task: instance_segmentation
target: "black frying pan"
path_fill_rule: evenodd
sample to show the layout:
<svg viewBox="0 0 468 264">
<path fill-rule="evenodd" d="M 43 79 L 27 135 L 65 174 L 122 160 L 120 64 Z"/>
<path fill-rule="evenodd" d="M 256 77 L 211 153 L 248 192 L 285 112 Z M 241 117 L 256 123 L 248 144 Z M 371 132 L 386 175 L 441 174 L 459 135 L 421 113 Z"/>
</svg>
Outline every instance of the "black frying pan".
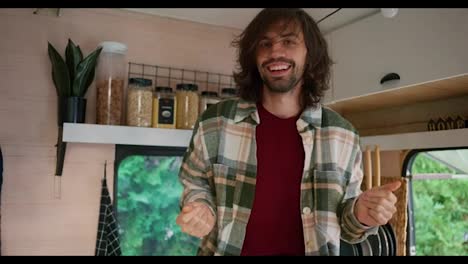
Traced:
<svg viewBox="0 0 468 264">
<path fill-rule="evenodd" d="M 380 226 L 378 230 L 378 234 L 380 239 L 381 245 L 381 252 L 380 256 L 388 256 L 389 254 L 389 242 L 385 231 L 383 226 Z"/>
<path fill-rule="evenodd" d="M 382 226 L 383 231 L 384 229 L 385 235 L 387 238 L 389 248 L 388 251 L 389 252 L 388 255 L 391 256 L 393 252 L 393 246 L 390 235 L 386 227 L 387 226 Z"/>
<path fill-rule="evenodd" d="M 396 236 L 394 231 L 392 227 L 388 222 L 385 226 L 384 224 L 385 231 L 387 232 L 387 236 L 389 241 L 390 248 L 389 252 L 389 256 L 395 256 L 397 255 L 397 251 L 396 249 L 397 245 Z"/>
<path fill-rule="evenodd" d="M 362 256 L 373 256 L 372 247 L 368 239 L 367 239 L 358 244 L 361 246 L 362 253 Z"/>
<path fill-rule="evenodd" d="M 353 245 L 346 242 L 342 240 L 340 240 L 340 256 L 357 256 L 357 251 Z"/>
<path fill-rule="evenodd" d="M 358 244 L 354 244 L 353 247 L 355 248 L 356 252 L 356 256 L 361 256 L 363 255 L 362 248 L 359 242 Z"/>
<path fill-rule="evenodd" d="M 371 246 L 372 250 L 372 256 L 379 256 L 381 253 L 381 243 L 380 238 L 378 233 L 374 235 L 369 235 L 367 239 L 368 241 Z"/>
</svg>

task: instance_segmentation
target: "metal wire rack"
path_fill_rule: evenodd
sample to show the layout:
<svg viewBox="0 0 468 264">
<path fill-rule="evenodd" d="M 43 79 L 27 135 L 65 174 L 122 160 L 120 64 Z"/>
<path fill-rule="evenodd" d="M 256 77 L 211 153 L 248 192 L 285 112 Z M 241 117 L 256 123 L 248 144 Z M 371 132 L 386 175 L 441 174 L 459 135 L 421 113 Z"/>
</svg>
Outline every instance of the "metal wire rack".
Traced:
<svg viewBox="0 0 468 264">
<path fill-rule="evenodd" d="M 153 87 L 162 86 L 170 87 L 175 91 L 177 84 L 182 83 L 190 83 L 198 85 L 198 93 L 205 91 L 217 92 L 220 96 L 222 88 L 233 88 L 237 89 L 232 75 L 202 71 L 155 65 L 151 65 L 131 62 L 129 62 L 128 73 L 128 78 L 142 78 L 151 79 L 153 83 Z"/>
</svg>

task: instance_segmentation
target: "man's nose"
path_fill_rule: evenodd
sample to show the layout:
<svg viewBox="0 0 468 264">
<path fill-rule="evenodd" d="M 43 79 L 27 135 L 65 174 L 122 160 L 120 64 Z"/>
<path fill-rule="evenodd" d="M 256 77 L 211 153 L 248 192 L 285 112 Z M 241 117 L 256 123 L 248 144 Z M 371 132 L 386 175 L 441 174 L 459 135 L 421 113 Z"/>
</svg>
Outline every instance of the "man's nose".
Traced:
<svg viewBox="0 0 468 264">
<path fill-rule="evenodd" d="M 282 41 L 277 41 L 273 43 L 272 42 L 271 51 L 271 57 L 275 58 L 280 57 L 285 57 L 285 49 L 283 45 Z"/>
</svg>

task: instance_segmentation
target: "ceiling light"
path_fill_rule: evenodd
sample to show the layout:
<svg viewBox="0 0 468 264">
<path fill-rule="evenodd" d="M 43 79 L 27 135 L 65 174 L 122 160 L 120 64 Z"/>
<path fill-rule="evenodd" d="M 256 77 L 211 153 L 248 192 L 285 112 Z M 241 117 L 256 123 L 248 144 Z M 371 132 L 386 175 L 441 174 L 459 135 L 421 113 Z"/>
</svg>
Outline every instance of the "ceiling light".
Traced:
<svg viewBox="0 0 468 264">
<path fill-rule="evenodd" d="M 392 18 L 396 16 L 398 12 L 398 8 L 381 8 L 381 12 L 384 17 L 388 18 Z"/>
</svg>

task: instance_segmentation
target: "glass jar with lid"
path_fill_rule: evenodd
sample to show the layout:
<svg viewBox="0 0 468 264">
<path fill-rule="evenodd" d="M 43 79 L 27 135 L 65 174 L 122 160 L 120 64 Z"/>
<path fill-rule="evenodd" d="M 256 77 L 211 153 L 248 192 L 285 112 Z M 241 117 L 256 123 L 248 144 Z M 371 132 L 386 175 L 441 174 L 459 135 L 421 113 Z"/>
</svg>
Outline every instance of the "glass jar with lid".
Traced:
<svg viewBox="0 0 468 264">
<path fill-rule="evenodd" d="M 159 128 L 176 128 L 176 111 L 177 101 L 175 96 L 171 87 L 156 86 L 155 91 L 153 99 L 153 108 L 152 123 L 152 127 Z"/>
<path fill-rule="evenodd" d="M 219 102 L 220 100 L 218 96 L 218 93 L 213 91 L 203 91 L 201 94 L 200 101 L 199 114 L 201 114 L 210 106 Z"/>
<path fill-rule="evenodd" d="M 176 98 L 177 102 L 176 113 L 177 114 L 176 121 L 176 128 L 181 129 L 193 129 L 197 120 L 199 112 L 199 104 L 198 87 L 196 84 L 188 83 L 179 83 L 176 87 Z"/>
<path fill-rule="evenodd" d="M 236 97 L 237 95 L 237 90 L 234 88 L 223 88 L 221 91 L 221 99 L 223 100 Z"/>
<path fill-rule="evenodd" d="M 146 127 L 150 127 L 152 120 L 152 106 L 153 102 L 152 81 L 151 79 L 137 78 L 130 78 L 129 82 L 127 98 L 127 125 L 131 126 Z"/>
<path fill-rule="evenodd" d="M 115 125 L 121 125 L 124 120 L 123 110 L 124 106 L 124 85 L 127 74 L 126 73 L 126 59 L 127 45 L 118 42 L 106 41 L 99 44 L 102 49 L 101 55 L 99 57 L 96 70 L 96 124 Z"/>
</svg>

